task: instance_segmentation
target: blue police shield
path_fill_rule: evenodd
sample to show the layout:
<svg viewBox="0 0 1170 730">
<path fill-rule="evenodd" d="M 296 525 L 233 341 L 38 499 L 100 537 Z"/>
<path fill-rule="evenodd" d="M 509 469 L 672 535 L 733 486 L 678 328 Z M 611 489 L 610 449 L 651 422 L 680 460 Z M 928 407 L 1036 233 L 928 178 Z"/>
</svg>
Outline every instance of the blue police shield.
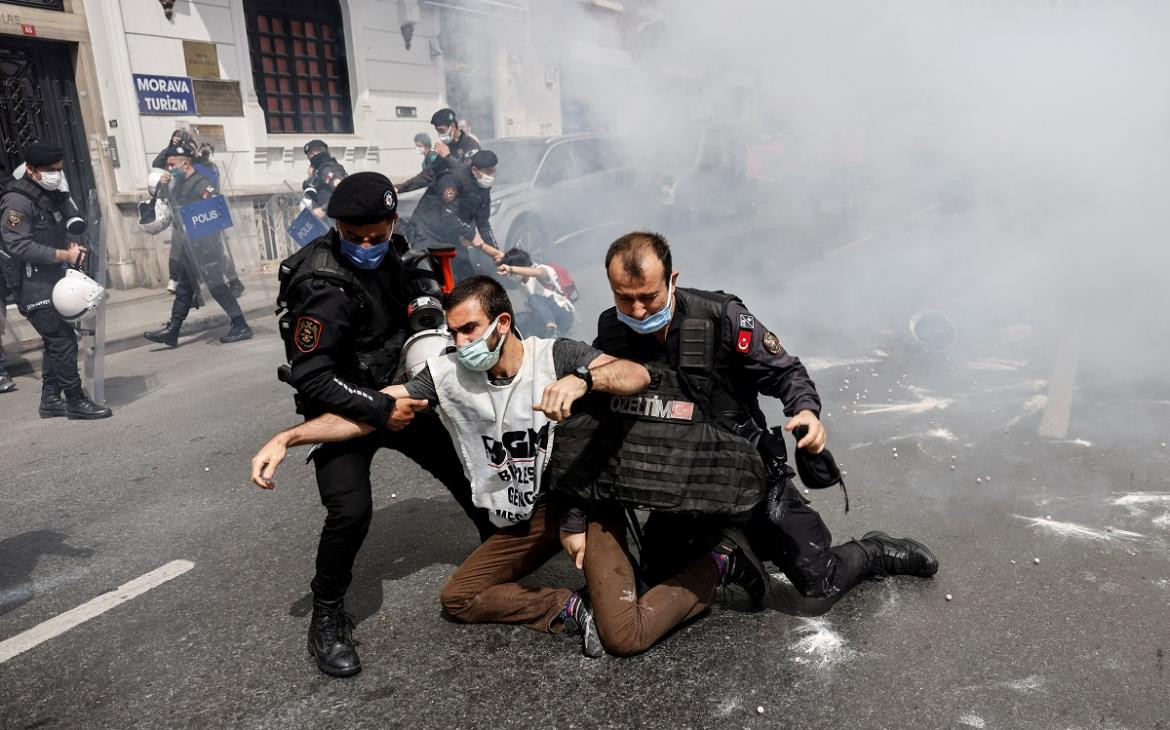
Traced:
<svg viewBox="0 0 1170 730">
<path fill-rule="evenodd" d="M 223 196 L 217 195 L 179 208 L 179 216 L 188 238 L 192 240 L 210 236 L 233 226 L 227 203 Z"/>
<path fill-rule="evenodd" d="M 288 235 L 300 246 L 304 246 L 328 232 L 330 228 L 318 218 L 308 209 L 303 209 L 299 215 L 294 219 L 288 229 Z"/>
</svg>

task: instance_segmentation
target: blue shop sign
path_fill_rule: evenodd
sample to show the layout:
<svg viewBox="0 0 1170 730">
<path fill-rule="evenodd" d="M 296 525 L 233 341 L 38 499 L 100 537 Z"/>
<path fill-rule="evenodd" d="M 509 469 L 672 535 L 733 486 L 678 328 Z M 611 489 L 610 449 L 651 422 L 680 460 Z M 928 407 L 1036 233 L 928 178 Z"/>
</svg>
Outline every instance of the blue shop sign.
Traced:
<svg viewBox="0 0 1170 730">
<path fill-rule="evenodd" d="M 138 74 L 134 74 L 133 78 L 140 113 L 144 115 L 196 115 L 196 109 L 191 79 L 187 77 L 180 77 Z"/>
<path fill-rule="evenodd" d="M 312 211 L 306 208 L 294 219 L 288 229 L 288 235 L 300 246 L 304 246 L 323 235 L 329 232 L 330 228 L 314 215 Z"/>
<path fill-rule="evenodd" d="M 227 203 L 223 196 L 217 195 L 179 208 L 179 215 L 188 239 L 192 240 L 209 236 L 220 232 L 234 225 L 231 219 Z"/>
</svg>

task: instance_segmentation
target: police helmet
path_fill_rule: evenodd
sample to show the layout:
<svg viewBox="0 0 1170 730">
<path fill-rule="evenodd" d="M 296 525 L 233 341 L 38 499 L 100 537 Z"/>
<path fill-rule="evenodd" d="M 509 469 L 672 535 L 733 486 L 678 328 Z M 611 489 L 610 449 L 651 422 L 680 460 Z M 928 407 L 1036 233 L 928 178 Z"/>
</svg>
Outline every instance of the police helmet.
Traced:
<svg viewBox="0 0 1170 730">
<path fill-rule="evenodd" d="M 154 196 L 159 194 L 159 187 L 161 183 L 161 178 L 166 171 L 158 168 L 152 168 L 147 177 L 147 188 L 150 195 Z"/>
<path fill-rule="evenodd" d="M 67 320 L 75 320 L 96 309 L 102 298 L 105 291 L 104 287 L 77 269 L 68 269 L 64 277 L 54 285 L 52 293 L 52 303 L 61 317 Z"/>
<path fill-rule="evenodd" d="M 155 199 L 152 206 L 151 201 L 143 201 L 138 204 L 139 214 L 139 227 L 148 234 L 155 235 L 165 230 L 172 223 L 172 210 L 165 200 Z"/>
</svg>

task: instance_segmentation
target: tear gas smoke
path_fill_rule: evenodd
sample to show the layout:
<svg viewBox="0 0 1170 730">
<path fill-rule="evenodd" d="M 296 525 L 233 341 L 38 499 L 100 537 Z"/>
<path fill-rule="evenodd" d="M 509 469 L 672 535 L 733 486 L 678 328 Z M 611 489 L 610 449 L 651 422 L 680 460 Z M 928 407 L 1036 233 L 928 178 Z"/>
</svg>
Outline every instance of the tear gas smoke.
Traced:
<svg viewBox="0 0 1170 730">
<path fill-rule="evenodd" d="M 1085 366 L 1138 376 L 1158 370 L 1170 349 L 1149 327 L 1166 308 L 1170 247 L 1165 246 L 1170 140 L 1170 89 L 1163 82 L 1169 59 L 1170 8 L 1161 3 L 1024 0 L 1017 2 L 776 2 L 772 0 L 666 0 L 628 4 L 624 26 L 604 23 L 582 6 L 579 18 L 545 17 L 534 6 L 531 31 L 544 52 L 560 61 L 565 130 L 602 131 L 620 138 L 632 163 L 667 179 L 677 216 L 664 219 L 654 182 L 645 188 L 630 225 L 665 229 L 685 284 L 735 291 L 802 354 L 824 352 L 828 343 L 851 342 L 859 354 L 878 344 L 882 330 L 903 332 L 914 313 L 937 309 L 954 325 L 958 347 L 975 349 L 1003 337 L 1045 348 L 1062 329 L 1077 328 L 1088 340 Z M 581 63 L 576 49 L 587 43 L 605 48 L 631 47 L 629 59 L 614 49 L 612 66 Z"/>
</svg>

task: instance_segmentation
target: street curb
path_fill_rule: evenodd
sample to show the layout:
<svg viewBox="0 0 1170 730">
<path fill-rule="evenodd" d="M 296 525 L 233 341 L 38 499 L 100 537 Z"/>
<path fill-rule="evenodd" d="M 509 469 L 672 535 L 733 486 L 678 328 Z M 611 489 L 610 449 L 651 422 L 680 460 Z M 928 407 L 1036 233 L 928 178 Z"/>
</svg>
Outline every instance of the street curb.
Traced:
<svg viewBox="0 0 1170 730">
<path fill-rule="evenodd" d="M 42 358 L 42 349 L 38 347 L 21 353 L 10 354 L 3 365 L 11 376 L 16 377 L 32 374 L 40 369 Z M 105 349 L 107 355 L 148 346 L 163 346 L 145 339 L 140 331 L 122 335 L 106 340 Z M 189 337 L 229 323 L 230 319 L 226 314 L 218 313 L 203 317 L 187 319 L 181 330 L 180 336 Z M 242 310 L 247 319 L 262 319 L 273 314 L 274 305 L 264 305 Z M 79 369 L 83 366 L 79 363 Z"/>
</svg>

